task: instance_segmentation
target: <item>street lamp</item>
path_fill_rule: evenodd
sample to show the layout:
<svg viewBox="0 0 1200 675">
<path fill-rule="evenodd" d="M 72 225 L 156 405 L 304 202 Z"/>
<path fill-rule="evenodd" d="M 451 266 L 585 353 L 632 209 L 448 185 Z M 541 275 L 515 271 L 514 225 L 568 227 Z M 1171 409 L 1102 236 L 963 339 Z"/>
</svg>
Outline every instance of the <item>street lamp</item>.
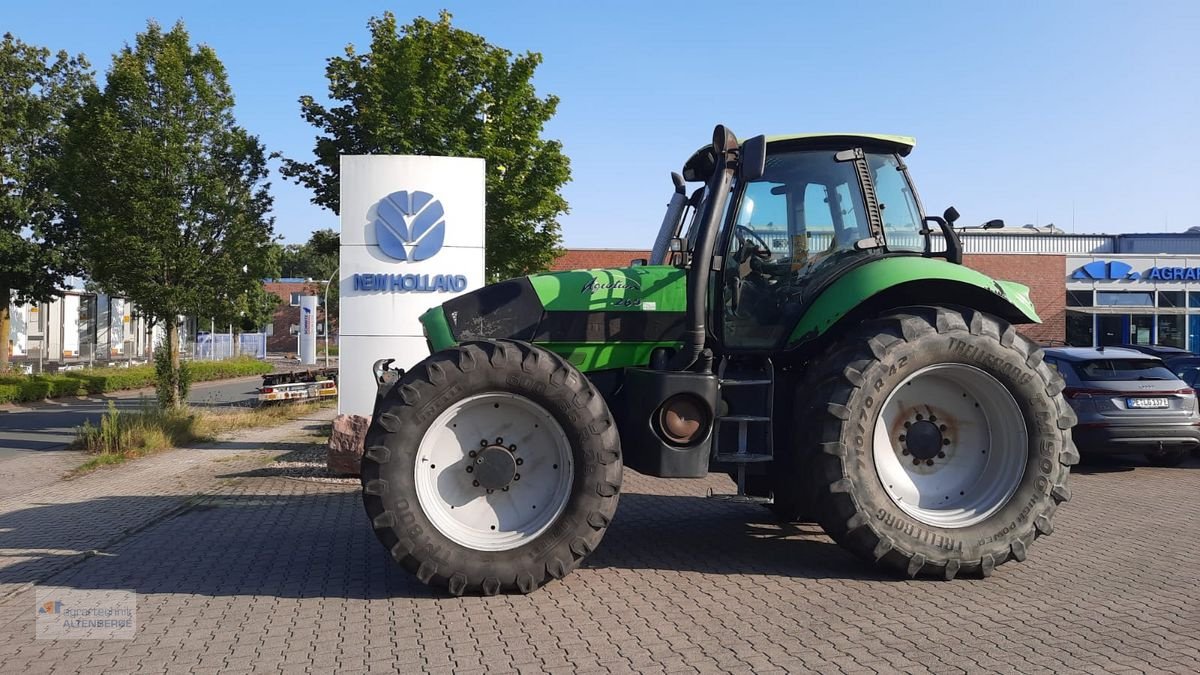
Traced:
<svg viewBox="0 0 1200 675">
<path fill-rule="evenodd" d="M 328 291 L 334 277 L 339 273 L 340 265 L 331 275 L 329 279 L 325 283 L 325 287 L 323 304 L 324 308 L 324 327 L 325 349 L 325 367 L 328 368 L 330 356 L 329 351 L 329 320 Z"/>
</svg>

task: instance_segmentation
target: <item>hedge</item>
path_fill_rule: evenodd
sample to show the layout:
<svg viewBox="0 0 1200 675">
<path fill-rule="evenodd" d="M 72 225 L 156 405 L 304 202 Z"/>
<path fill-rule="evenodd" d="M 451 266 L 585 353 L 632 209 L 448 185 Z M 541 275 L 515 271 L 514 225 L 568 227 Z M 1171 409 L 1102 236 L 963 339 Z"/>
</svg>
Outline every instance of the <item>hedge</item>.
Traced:
<svg viewBox="0 0 1200 675">
<path fill-rule="evenodd" d="M 146 364 L 126 368 L 112 367 L 71 371 L 50 375 L 0 375 L 0 403 L 27 402 L 63 396 L 78 396 L 154 386 L 154 364 Z M 194 382 L 207 381 L 270 373 L 274 368 L 271 364 L 248 357 L 219 361 L 195 361 L 188 364 Z"/>
</svg>

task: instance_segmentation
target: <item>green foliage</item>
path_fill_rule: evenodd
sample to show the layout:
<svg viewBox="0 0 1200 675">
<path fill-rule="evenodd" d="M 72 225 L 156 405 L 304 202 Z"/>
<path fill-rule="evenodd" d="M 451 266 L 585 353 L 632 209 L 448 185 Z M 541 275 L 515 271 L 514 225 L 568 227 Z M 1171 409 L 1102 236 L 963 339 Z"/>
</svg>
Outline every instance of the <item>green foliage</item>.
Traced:
<svg viewBox="0 0 1200 675">
<path fill-rule="evenodd" d="M 147 406 L 141 412 L 121 413 L 111 400 L 106 413 L 101 418 L 98 426 L 87 421 L 77 429 L 74 447 L 99 456 L 90 462 L 91 468 L 159 450 L 188 444 L 201 439 L 202 435 L 197 430 L 197 416 L 183 409 L 160 410 Z"/>
<path fill-rule="evenodd" d="M 155 385 L 155 367 L 150 365 L 125 368 L 113 367 L 66 372 L 58 374 L 29 376 L 17 375 L 0 376 L 0 403 L 27 402 L 66 396 L 78 396 L 149 387 Z M 264 374 L 273 370 L 270 364 L 247 357 L 241 357 L 229 360 L 192 362 L 185 365 L 189 383 Z"/>
<path fill-rule="evenodd" d="M 165 32 L 152 21 L 134 43 L 114 55 L 104 90 L 86 95 L 84 105 L 70 117 L 60 187 L 81 232 L 81 248 L 91 280 L 104 292 L 132 300 L 142 312 L 167 325 L 172 364 L 178 364 L 175 322 L 178 315 L 202 317 L 227 316 L 239 297 L 255 290 L 261 279 L 273 273 L 271 199 L 267 189 L 267 153 L 256 137 L 234 124 L 232 95 L 223 65 L 211 48 L 203 45 L 193 48 L 182 22 Z M 177 386 L 186 380 L 175 374 L 165 380 Z"/>
<path fill-rule="evenodd" d="M 314 191 L 313 203 L 339 212 L 340 155 L 378 153 L 483 157 L 487 162 L 487 275 L 494 280 L 546 269 L 558 255 L 561 238 L 557 217 L 568 210 L 560 189 L 570 178 L 569 162 L 558 141 L 541 139 L 544 124 L 554 115 L 559 100 L 555 96 L 538 97 L 531 81 L 542 55 L 530 52 L 516 56 L 472 33 L 451 26 L 451 14 L 442 11 L 437 22 L 418 17 L 400 29 L 391 13 L 370 20 L 371 50 L 361 55 L 351 46 L 328 62 L 329 98 L 338 105 L 328 108 L 307 95 L 300 98 L 303 118 L 321 130 L 315 145 L 316 163 L 285 160 L 282 173 Z"/>
<path fill-rule="evenodd" d="M 161 346 L 154 351 L 154 370 L 156 394 L 160 407 L 166 409 L 177 406 L 187 399 L 192 380 L 189 364 L 185 362 L 173 364 L 171 351 Z"/>
<path fill-rule="evenodd" d="M 10 302 L 46 301 L 59 291 L 67 275 L 79 272 L 74 249 L 74 230 L 64 222 L 64 204 L 51 186 L 60 162 L 67 110 L 81 102 L 84 92 L 94 88 L 88 62 L 81 56 L 71 57 L 64 51 L 51 56 L 49 50 L 27 44 L 6 33 L 0 43 L 0 337 L 0 371 L 8 365 L 8 309 Z"/>
</svg>

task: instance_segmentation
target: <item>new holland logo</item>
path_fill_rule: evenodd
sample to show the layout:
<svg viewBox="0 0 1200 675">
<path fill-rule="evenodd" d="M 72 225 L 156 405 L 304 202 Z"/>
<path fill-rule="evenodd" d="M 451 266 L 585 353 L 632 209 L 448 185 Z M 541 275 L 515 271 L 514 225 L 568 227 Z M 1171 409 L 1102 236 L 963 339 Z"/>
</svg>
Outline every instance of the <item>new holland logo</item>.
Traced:
<svg viewBox="0 0 1200 675">
<path fill-rule="evenodd" d="M 429 193 L 417 191 L 397 191 L 378 201 L 375 231 L 379 247 L 383 253 L 397 260 L 417 262 L 431 258 L 441 250 L 445 235 L 444 207 Z"/>
<path fill-rule="evenodd" d="M 1119 261 L 1094 261 L 1079 268 L 1071 277 L 1077 280 L 1136 280 L 1141 278 L 1140 273 L 1134 271 L 1129 264 Z"/>
</svg>

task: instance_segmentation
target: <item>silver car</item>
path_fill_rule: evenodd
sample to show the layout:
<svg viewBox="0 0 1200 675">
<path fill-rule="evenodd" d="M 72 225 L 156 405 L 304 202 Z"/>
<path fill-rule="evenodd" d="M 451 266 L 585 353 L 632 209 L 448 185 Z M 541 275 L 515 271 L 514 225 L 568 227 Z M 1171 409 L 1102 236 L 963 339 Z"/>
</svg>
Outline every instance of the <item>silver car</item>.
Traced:
<svg viewBox="0 0 1200 675">
<path fill-rule="evenodd" d="M 1172 372 L 1160 358 L 1129 349 L 1100 347 L 1096 348 L 1045 348 L 1046 362 L 1058 369 L 1067 384 L 1063 394 L 1080 419 L 1072 432 L 1079 451 L 1086 453 L 1143 453 L 1153 465 L 1174 466 L 1184 461 L 1189 451 L 1200 446 L 1200 417 L 1195 390 Z"/>
</svg>

